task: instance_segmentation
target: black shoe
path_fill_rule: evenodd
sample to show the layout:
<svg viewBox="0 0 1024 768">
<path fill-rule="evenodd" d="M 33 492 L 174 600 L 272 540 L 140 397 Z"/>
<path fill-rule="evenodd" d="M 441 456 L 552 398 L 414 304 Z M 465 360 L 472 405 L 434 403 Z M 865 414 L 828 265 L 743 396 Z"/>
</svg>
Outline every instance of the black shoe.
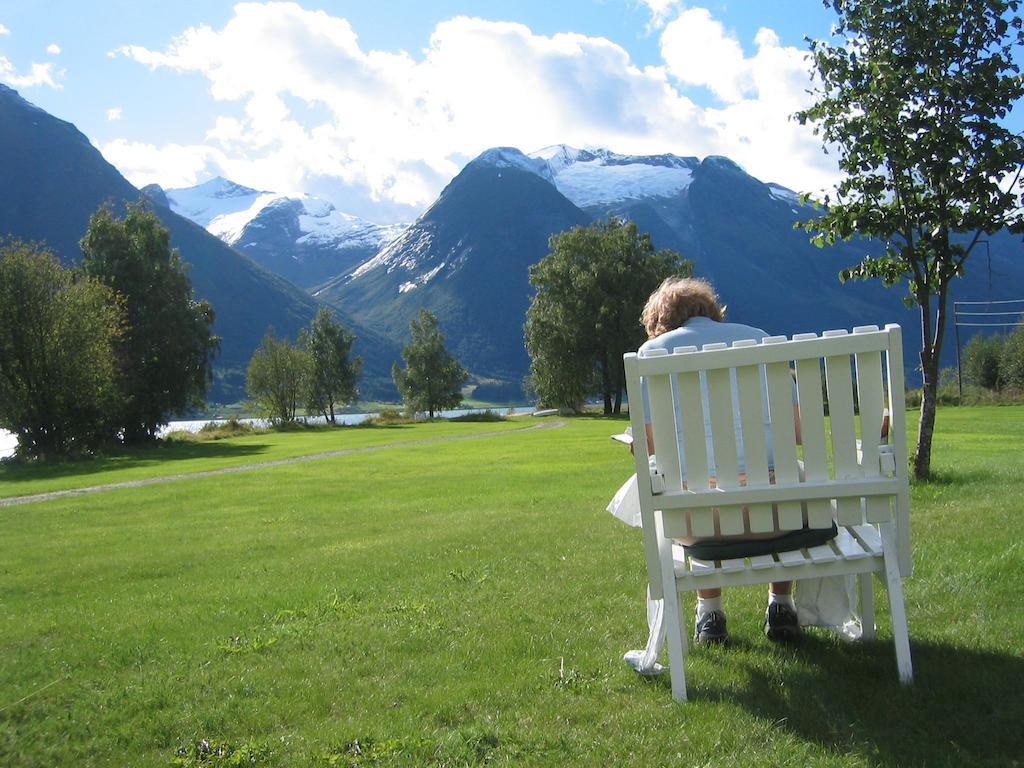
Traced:
<svg viewBox="0 0 1024 768">
<path fill-rule="evenodd" d="M 694 636 L 694 643 L 699 645 L 724 644 L 728 637 L 725 614 L 721 611 L 713 610 L 706 613 L 696 621 Z"/>
<path fill-rule="evenodd" d="M 794 609 L 785 604 L 779 603 L 771 603 L 767 608 L 764 626 L 764 633 L 771 640 L 777 642 L 792 642 L 800 637 L 800 628 L 797 614 Z"/>
</svg>

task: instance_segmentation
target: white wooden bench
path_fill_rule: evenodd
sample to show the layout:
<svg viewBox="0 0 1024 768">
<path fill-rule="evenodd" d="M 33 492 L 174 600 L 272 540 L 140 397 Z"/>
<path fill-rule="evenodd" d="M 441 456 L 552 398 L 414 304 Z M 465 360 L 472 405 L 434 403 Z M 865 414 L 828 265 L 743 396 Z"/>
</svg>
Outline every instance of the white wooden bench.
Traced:
<svg viewBox="0 0 1024 768">
<path fill-rule="evenodd" d="M 649 589 L 652 599 L 663 598 L 673 699 L 686 701 L 685 663 L 687 627 L 679 592 L 850 574 L 859 574 L 860 611 L 866 640 L 874 635 L 872 575 L 877 573 L 887 584 L 899 680 L 911 683 L 912 669 L 901 579 L 911 573 L 908 477 L 901 328 L 890 324 L 883 331 L 873 326 L 814 334 L 721 344 L 680 348 L 640 357 L 633 352 L 624 356 L 633 435 L 645 435 L 641 388 L 646 385 L 655 452 L 651 461 L 643 438 L 634 442 Z M 690 556 L 674 539 L 792 531 L 803 527 L 830 528 L 835 518 L 840 533 L 824 546 L 723 561 L 703 561 Z M 795 371 L 803 450 L 801 465 L 794 421 L 794 386 L 791 371 Z M 734 414 L 738 412 L 747 472 L 740 475 Z M 770 417 L 774 467 L 770 472 L 763 408 Z M 885 408 L 891 413 L 887 442 L 880 437 Z M 711 457 L 707 447 L 704 407 L 710 412 Z M 716 481 L 708 481 L 709 458 L 714 460 Z"/>
</svg>

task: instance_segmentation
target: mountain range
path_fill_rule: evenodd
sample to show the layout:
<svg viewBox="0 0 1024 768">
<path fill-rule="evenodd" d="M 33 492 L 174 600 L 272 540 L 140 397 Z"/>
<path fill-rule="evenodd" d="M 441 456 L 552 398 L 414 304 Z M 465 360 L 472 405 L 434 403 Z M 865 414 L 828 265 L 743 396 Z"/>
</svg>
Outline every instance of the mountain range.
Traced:
<svg viewBox="0 0 1024 768">
<path fill-rule="evenodd" d="M 250 189 L 219 177 L 191 188 L 144 190 L 191 268 L 196 294 L 213 302 L 224 341 L 218 367 L 218 397 L 239 395 L 247 360 L 268 326 L 292 338 L 322 302 L 332 305 L 357 338 L 357 353 L 364 357 L 364 395 L 395 397 L 389 371 L 407 340 L 409 321 L 423 308 L 436 313 L 449 347 L 473 375 L 477 395 L 498 401 L 518 399 L 529 362 L 523 343 L 523 323 L 532 295 L 527 269 L 546 255 L 550 235 L 612 216 L 632 219 L 661 248 L 670 247 L 694 262 L 696 274 L 712 279 L 729 308 L 729 318 L 779 335 L 899 321 L 904 327 L 908 376 L 912 381 L 921 338 L 918 313 L 903 306 L 905 288 L 886 289 L 876 281 L 840 285 L 838 271 L 860 261 L 874 243 L 854 240 L 818 249 L 795 224 L 818 213 L 789 188 L 758 180 L 725 157 L 642 156 L 557 145 L 528 154 L 510 147 L 488 149 L 466 165 L 416 221 L 407 226 L 381 226 L 340 212 L 327 200 Z M 0 232 L 45 241 L 70 264 L 80 256 L 77 246 L 91 212 L 105 202 L 120 206 L 140 195 L 70 124 L 53 118 L 0 85 Z M 1020 239 L 999 232 L 971 257 L 965 277 L 954 282 L 954 298 L 989 300 L 1014 299 L 1024 296 L 1024 270 Z M 945 365 L 955 360 L 954 344 L 946 344 Z"/>
<path fill-rule="evenodd" d="M 78 243 L 85 233 L 90 215 L 105 204 L 119 214 L 127 204 L 138 200 L 142 193 L 128 182 L 71 123 L 58 119 L 26 101 L 14 90 L 0 84 L 0 236 L 45 243 L 65 264 L 76 264 L 82 256 Z M 249 359 L 268 328 L 291 338 L 312 319 L 319 303 L 306 292 L 254 262 L 185 217 L 176 214 L 158 194 L 150 198 L 153 210 L 170 232 L 171 243 L 187 262 L 195 296 L 211 301 L 216 314 L 214 331 L 221 339 L 221 349 L 214 366 L 214 384 L 209 396 L 213 402 L 233 402 L 244 397 L 244 378 Z M 364 328 L 343 313 L 342 320 L 357 333 L 360 343 L 356 351 L 364 356 L 364 391 L 378 397 L 395 393 L 390 381 L 390 361 L 399 354 L 394 343 Z"/>
<path fill-rule="evenodd" d="M 152 185 L 145 190 L 151 197 L 163 194 L 171 210 L 193 221 L 266 268 L 304 289 L 308 289 L 342 272 L 353 268 L 377 253 L 382 246 L 400 233 L 404 225 L 379 225 L 339 211 L 329 202 L 313 196 L 292 197 L 244 187 L 219 176 L 195 187 L 162 190 Z"/>
<path fill-rule="evenodd" d="M 315 297 L 349 310 L 357 319 L 398 340 L 409 318 L 422 307 L 434 311 L 458 356 L 487 386 L 480 391 L 511 392 L 528 367 L 521 328 L 531 295 L 526 269 L 546 254 L 549 234 L 611 216 L 631 219 L 652 236 L 655 246 L 672 248 L 695 263 L 695 273 L 713 281 L 728 306 L 730 319 L 784 334 L 896 322 L 904 326 L 908 377 L 914 381 L 920 342 L 920 314 L 905 307 L 903 287 L 886 288 L 876 281 L 840 284 L 839 269 L 858 263 L 874 244 L 855 240 L 824 248 L 815 247 L 796 223 L 819 213 L 788 188 L 755 179 L 726 157 L 626 156 L 602 149 L 582 150 L 562 145 L 527 154 L 513 148 L 493 148 L 471 161 L 420 218 L 370 260 L 316 288 Z M 1019 298 L 1024 291 L 1024 269 L 1020 240 L 1004 232 L 993 235 L 972 259 L 965 277 L 955 282 L 954 297 L 993 300 Z M 944 364 L 953 364 L 956 352 L 953 344 L 945 345 Z"/>
</svg>

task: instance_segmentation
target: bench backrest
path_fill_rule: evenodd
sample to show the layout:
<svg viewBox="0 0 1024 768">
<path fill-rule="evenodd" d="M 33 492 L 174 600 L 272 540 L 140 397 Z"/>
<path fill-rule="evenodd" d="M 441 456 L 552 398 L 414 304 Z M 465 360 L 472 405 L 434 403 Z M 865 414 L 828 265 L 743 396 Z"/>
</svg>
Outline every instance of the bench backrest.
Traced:
<svg viewBox="0 0 1024 768">
<path fill-rule="evenodd" d="M 667 537 L 707 537 L 831 526 L 834 504 L 839 525 L 895 522 L 902 575 L 910 575 L 908 477 L 901 328 L 890 324 L 883 331 L 874 326 L 813 334 L 716 344 L 624 356 L 645 544 L 652 592 L 660 592 L 654 514 L 662 513 L 662 527 Z M 647 392 L 654 445 L 653 460 L 648 454 L 641 401 Z M 803 451 L 797 443 L 793 411 L 799 405 Z M 880 439 L 885 409 L 890 416 L 888 441 Z"/>
</svg>

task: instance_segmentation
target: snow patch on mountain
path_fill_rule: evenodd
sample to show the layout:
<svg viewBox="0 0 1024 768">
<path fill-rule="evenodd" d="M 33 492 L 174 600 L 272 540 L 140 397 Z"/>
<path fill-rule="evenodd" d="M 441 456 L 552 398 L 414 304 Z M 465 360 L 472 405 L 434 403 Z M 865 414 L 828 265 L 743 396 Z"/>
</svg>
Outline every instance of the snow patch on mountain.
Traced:
<svg viewBox="0 0 1024 768">
<path fill-rule="evenodd" d="M 769 193 L 772 198 L 780 201 L 788 205 L 792 213 L 799 215 L 803 208 L 806 215 L 807 209 L 810 205 L 801 201 L 799 193 L 775 183 L 767 183 Z"/>
<path fill-rule="evenodd" d="M 209 230 L 214 220 L 243 213 L 255 209 L 254 216 L 267 202 L 277 196 L 265 191 L 260 191 L 240 185 L 218 176 L 206 182 L 192 187 L 168 189 L 165 193 L 173 211 Z M 257 207 L 257 202 L 261 197 L 268 199 Z"/>
<path fill-rule="evenodd" d="M 508 147 L 497 147 L 486 150 L 472 162 L 497 168 L 513 168 L 535 174 L 548 181 L 553 183 L 553 176 L 548 164 L 544 159 L 528 156 L 516 148 Z"/>
<path fill-rule="evenodd" d="M 553 173 L 556 174 L 568 166 L 576 162 L 582 151 L 566 145 L 562 144 L 548 147 L 533 152 L 528 156 L 538 159 L 544 160 Z"/>
<path fill-rule="evenodd" d="M 339 211 L 328 201 L 308 195 L 294 198 L 242 186 L 221 177 L 217 177 L 194 187 L 167 190 L 166 195 L 173 211 L 190 219 L 229 244 L 236 245 L 248 226 L 257 229 L 265 226 L 260 220 L 261 214 L 283 209 L 295 208 L 300 235 L 296 240 L 297 244 L 336 246 L 344 248 L 366 247 L 377 248 L 395 238 L 407 225 L 379 225 Z"/>
<path fill-rule="evenodd" d="M 385 245 L 377 255 L 363 262 L 347 276 L 346 281 L 356 279 L 376 269 L 385 268 L 389 274 L 396 269 L 403 269 L 409 272 L 415 271 L 429 251 L 432 240 L 430 232 L 413 226 Z"/>
<path fill-rule="evenodd" d="M 408 292 L 427 283 L 434 277 L 447 265 L 446 262 L 443 262 L 436 267 L 420 276 L 413 281 L 408 281 L 401 284 L 398 289 L 400 294 Z"/>
<path fill-rule="evenodd" d="M 781 201 L 789 203 L 800 204 L 799 194 L 787 188 L 777 184 L 772 183 L 768 183 L 767 186 L 772 197 Z"/>
<path fill-rule="evenodd" d="M 248 207 L 237 211 L 222 213 L 215 216 L 204 226 L 212 234 L 231 245 L 237 242 L 246 227 L 266 208 L 280 198 L 272 193 L 263 193 L 256 196 Z M 168 196 L 174 209 L 174 199 Z"/>
<path fill-rule="evenodd" d="M 346 247 L 378 247 L 383 243 L 391 240 L 403 230 L 406 225 L 393 225 L 383 226 L 372 223 L 355 216 L 337 211 L 331 204 L 317 198 L 305 196 L 301 200 L 303 204 L 303 212 L 298 215 L 299 228 L 304 234 L 295 241 L 301 244 L 318 244 L 329 245 L 343 240 Z"/>
<path fill-rule="evenodd" d="M 669 154 L 650 156 L 621 155 L 605 149 L 583 150 L 564 145 L 556 145 L 530 153 L 529 158 L 544 161 L 559 192 L 581 208 L 633 199 L 677 196 L 691 184 L 694 170 L 699 164 L 696 158 L 684 158 Z"/>
<path fill-rule="evenodd" d="M 686 189 L 692 181 L 692 170 L 685 168 L 662 168 L 639 163 L 624 165 L 605 165 L 599 158 L 585 162 L 578 162 L 568 166 L 556 176 L 555 183 L 559 191 L 579 207 L 585 208 L 589 206 L 645 197 L 667 197 L 675 195 Z"/>
</svg>

